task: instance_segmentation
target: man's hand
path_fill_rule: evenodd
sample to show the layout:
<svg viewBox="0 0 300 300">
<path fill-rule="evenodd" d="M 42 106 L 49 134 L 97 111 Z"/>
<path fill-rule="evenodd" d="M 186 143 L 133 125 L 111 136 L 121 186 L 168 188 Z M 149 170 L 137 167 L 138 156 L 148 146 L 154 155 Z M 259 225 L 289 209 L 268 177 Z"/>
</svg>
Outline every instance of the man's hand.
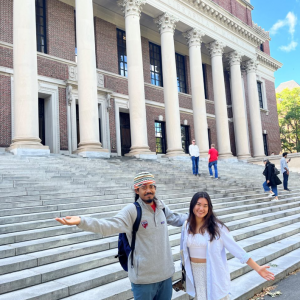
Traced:
<svg viewBox="0 0 300 300">
<path fill-rule="evenodd" d="M 269 179 L 268 181 L 267 179 L 267 183 L 270 183 Z"/>
<path fill-rule="evenodd" d="M 270 280 L 274 280 L 275 278 L 274 274 L 267 270 L 267 269 L 271 267 L 267 266 L 260 266 L 257 271 L 260 276 L 269 281 Z"/>
<path fill-rule="evenodd" d="M 80 221 L 81 223 L 81 218 L 78 216 L 66 216 L 68 217 L 60 218 L 56 218 L 54 219 L 64 225 L 79 225 Z"/>
<path fill-rule="evenodd" d="M 287 172 L 287 175 L 289 175 L 289 171 L 285 171 Z"/>
</svg>

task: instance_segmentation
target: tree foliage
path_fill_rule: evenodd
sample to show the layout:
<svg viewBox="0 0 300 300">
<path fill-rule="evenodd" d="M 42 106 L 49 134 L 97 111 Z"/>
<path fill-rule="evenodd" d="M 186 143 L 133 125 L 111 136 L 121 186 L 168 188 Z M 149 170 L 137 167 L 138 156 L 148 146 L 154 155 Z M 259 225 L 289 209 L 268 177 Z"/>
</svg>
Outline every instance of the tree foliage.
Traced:
<svg viewBox="0 0 300 300">
<path fill-rule="evenodd" d="M 300 88 L 295 88 L 293 89 L 286 89 L 276 95 L 277 101 L 277 106 L 279 119 L 280 133 L 281 140 L 282 146 L 283 151 L 292 152 L 300 152 Z"/>
</svg>

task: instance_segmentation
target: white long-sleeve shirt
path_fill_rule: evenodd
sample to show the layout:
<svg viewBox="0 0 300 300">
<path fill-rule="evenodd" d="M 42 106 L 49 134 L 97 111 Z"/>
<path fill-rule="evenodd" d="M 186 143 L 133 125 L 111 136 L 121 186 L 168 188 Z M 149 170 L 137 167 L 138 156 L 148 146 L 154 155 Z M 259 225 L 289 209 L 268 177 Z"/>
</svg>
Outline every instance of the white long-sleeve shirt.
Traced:
<svg viewBox="0 0 300 300">
<path fill-rule="evenodd" d="M 189 153 L 193 158 L 193 156 L 195 157 L 199 157 L 200 153 L 199 149 L 197 145 L 190 145 L 189 148 Z"/>
<path fill-rule="evenodd" d="M 239 259 L 241 263 L 246 263 L 251 256 L 242 248 L 238 245 L 226 227 L 219 225 L 220 237 L 210 242 L 210 235 L 206 231 L 204 236 L 207 241 L 207 255 L 206 259 L 207 275 L 207 300 L 219 300 L 226 296 L 230 293 L 230 272 L 227 263 L 225 248 L 232 254 Z M 184 260 L 184 265 L 186 273 L 186 292 L 193 297 L 195 297 L 195 284 L 190 261 L 189 251 L 187 246 L 188 228 L 189 227 L 186 221 L 182 227 L 180 248 L 181 252 L 181 259 Z"/>
</svg>

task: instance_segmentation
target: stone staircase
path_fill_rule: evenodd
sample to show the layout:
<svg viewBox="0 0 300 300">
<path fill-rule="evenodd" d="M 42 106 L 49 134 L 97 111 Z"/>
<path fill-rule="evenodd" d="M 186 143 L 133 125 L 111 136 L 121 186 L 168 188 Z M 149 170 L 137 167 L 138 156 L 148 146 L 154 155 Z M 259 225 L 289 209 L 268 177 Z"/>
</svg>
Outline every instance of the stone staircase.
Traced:
<svg viewBox="0 0 300 300">
<path fill-rule="evenodd" d="M 117 252 L 117 236 L 103 237 L 99 235 L 79 230 L 76 226 L 70 227 L 60 225 L 54 218 L 70 215 L 85 215 L 101 218 L 112 216 L 129 203 L 133 202 L 134 194 L 131 188 L 134 175 L 141 171 L 151 171 L 157 178 L 157 197 L 162 200 L 174 211 L 187 212 L 191 198 L 196 191 L 205 190 L 210 194 L 214 205 L 214 209 L 220 219 L 226 223 L 238 243 L 260 264 L 272 264 L 271 271 L 276 274 L 276 282 L 293 270 L 300 267 L 300 174 L 291 173 L 289 185 L 293 192 L 286 193 L 279 189 L 279 201 L 270 201 L 263 192 L 261 185 L 264 179 L 261 166 L 242 163 L 233 163 L 219 162 L 220 181 L 208 177 L 207 162 L 200 162 L 201 177 L 191 176 L 191 161 L 171 161 L 164 159 L 153 161 L 145 161 L 133 159 L 85 159 L 75 156 L 54 155 L 38 158 L 16 157 L 3 153 L 0 157 L 0 270 L 0 300 L 51 299 L 125 300 L 132 299 L 129 279 L 114 257 Z M 249 298 L 264 287 L 275 283 L 265 281 L 247 266 L 242 264 L 229 253 L 227 253 L 232 282 L 232 298 L 241 300 Z M 180 276 L 179 244 L 180 240 L 180 229 L 169 225 L 168 229 L 176 271 L 172 279 L 177 280 Z M 184 292 L 173 292 L 173 299 L 190 299 Z"/>
</svg>

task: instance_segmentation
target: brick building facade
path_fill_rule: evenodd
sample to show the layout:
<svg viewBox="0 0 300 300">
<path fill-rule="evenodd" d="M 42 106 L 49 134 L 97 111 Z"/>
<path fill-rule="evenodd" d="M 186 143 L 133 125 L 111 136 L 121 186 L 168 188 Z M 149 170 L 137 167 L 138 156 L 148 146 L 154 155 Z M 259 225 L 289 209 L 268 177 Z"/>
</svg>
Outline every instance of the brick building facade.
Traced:
<svg viewBox="0 0 300 300">
<path fill-rule="evenodd" d="M 80 139 L 79 129 L 82 121 L 78 115 L 78 96 L 76 50 L 76 33 L 75 0 L 43 0 L 45 16 L 45 35 L 47 51 L 37 53 L 37 67 L 39 86 L 39 93 L 37 97 L 44 108 L 44 115 L 39 115 L 39 122 L 44 122 L 44 133 L 45 143 L 54 154 L 63 151 L 75 152 Z M 120 56 L 117 35 L 117 29 L 125 31 L 124 17 L 115 0 L 107 7 L 103 4 L 107 1 L 94 0 L 94 29 L 98 92 L 99 125 L 100 139 L 104 149 L 108 149 L 112 155 L 121 155 L 128 136 L 126 126 L 123 127 L 120 113 L 129 114 L 128 77 L 120 75 Z M 239 39 L 243 41 L 243 47 L 251 44 L 259 65 L 257 71 L 257 79 L 260 87 L 262 135 L 267 143 L 265 153 L 269 154 L 274 151 L 277 155 L 281 150 L 273 73 L 282 65 L 270 56 L 269 40 L 268 33 L 252 23 L 251 12 L 253 8 L 247 0 L 214 0 L 215 3 L 209 3 L 213 10 L 218 12 L 241 28 L 238 32 L 231 28 L 226 29 L 232 38 L 224 52 L 230 52 L 234 43 L 241 45 Z M 150 15 L 169 2 L 152 0 L 146 6 L 141 15 L 141 39 L 146 109 L 148 144 L 151 152 L 158 152 L 159 143 L 165 142 L 167 147 L 168 136 L 163 136 L 163 142 L 160 138 L 161 132 L 155 132 L 155 122 L 166 125 L 164 87 L 151 84 L 149 42 L 160 46 L 160 35 Z M 13 29 L 13 0 L 1 0 L 0 11 L 0 147 L 4 149 L 10 146 L 14 137 L 14 120 L 13 105 L 14 100 Z M 175 52 L 183 56 L 186 92 L 178 92 L 181 125 L 187 128 L 183 140 L 191 141 L 195 136 L 193 114 L 198 113 L 193 110 L 189 49 L 180 31 L 184 31 L 189 29 L 180 16 L 179 6 L 174 5 L 172 12 L 178 10 L 179 21 L 175 33 Z M 207 124 L 209 131 L 209 142 L 218 145 L 216 122 L 213 74 L 211 57 L 203 45 L 201 51 L 206 100 Z M 231 151 L 233 155 L 237 155 L 231 88 L 235 83 L 230 81 L 230 74 L 227 70 L 229 64 L 224 58 L 224 79 Z M 253 152 L 247 77 L 246 72 L 241 72 L 244 98 L 239 100 L 246 103 L 247 113 L 248 143 L 252 156 Z M 199 16 L 199 20 L 212 19 L 210 13 L 185 0 L 173 0 L 184 8 L 185 12 L 191 11 Z M 204 35 L 202 45 L 212 41 Z M 249 59 L 249 54 L 242 55 L 243 62 Z M 155 2 L 161 2 L 159 6 L 155 7 Z M 241 33 L 248 30 L 250 34 Z"/>
</svg>

